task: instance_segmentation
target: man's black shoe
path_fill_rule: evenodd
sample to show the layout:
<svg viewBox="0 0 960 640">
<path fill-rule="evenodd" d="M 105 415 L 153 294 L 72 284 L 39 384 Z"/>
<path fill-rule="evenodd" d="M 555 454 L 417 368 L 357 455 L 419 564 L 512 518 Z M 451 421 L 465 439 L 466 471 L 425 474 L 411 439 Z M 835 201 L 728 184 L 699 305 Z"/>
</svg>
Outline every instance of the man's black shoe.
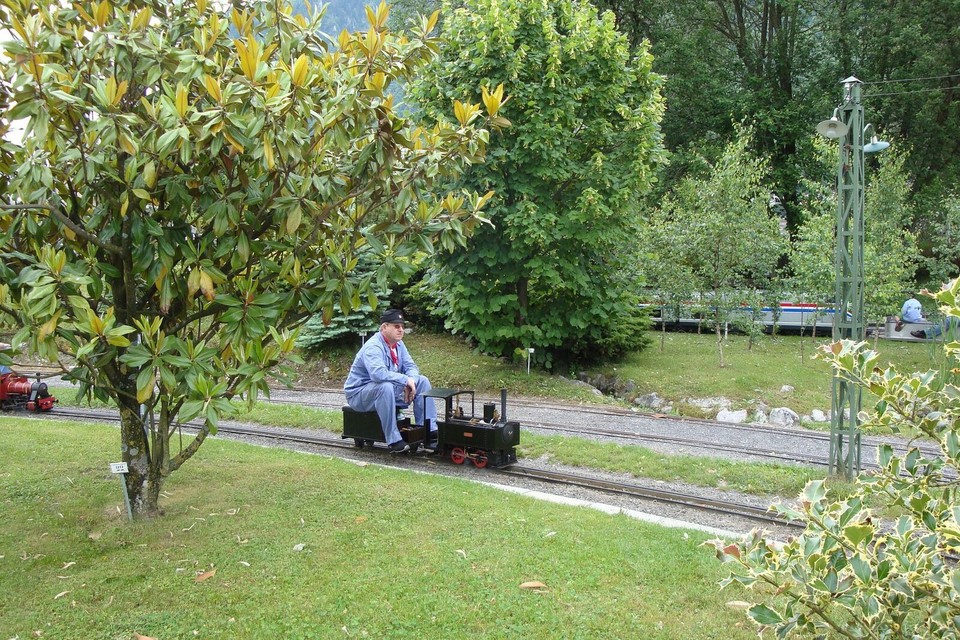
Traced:
<svg viewBox="0 0 960 640">
<path fill-rule="evenodd" d="M 926 339 L 926 334 L 924 330 L 920 330 L 916 331 L 911 331 L 910 335 L 916 338 L 922 339 Z"/>
<path fill-rule="evenodd" d="M 401 453 L 406 452 L 410 450 L 409 444 L 401 440 L 387 446 L 391 454 L 392 453 Z"/>
</svg>

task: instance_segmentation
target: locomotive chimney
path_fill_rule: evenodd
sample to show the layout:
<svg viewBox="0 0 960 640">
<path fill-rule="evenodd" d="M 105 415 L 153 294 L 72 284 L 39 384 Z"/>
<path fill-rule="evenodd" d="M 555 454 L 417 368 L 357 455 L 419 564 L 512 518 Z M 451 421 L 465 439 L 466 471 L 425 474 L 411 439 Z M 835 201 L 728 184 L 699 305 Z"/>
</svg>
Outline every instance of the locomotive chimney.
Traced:
<svg viewBox="0 0 960 640">
<path fill-rule="evenodd" d="M 507 420 L 506 402 L 507 392 L 506 388 L 501 388 L 501 403 L 500 420 L 505 423 Z"/>
</svg>

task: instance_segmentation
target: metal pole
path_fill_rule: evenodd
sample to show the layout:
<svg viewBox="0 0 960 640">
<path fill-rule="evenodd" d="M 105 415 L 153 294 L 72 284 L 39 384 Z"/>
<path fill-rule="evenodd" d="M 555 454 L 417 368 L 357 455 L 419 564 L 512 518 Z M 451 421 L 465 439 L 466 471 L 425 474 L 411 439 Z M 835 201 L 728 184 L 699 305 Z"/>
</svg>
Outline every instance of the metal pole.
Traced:
<svg viewBox="0 0 960 640">
<path fill-rule="evenodd" d="M 130 503 L 128 490 L 126 486 L 126 474 L 119 474 L 125 504 L 128 518 L 129 522 L 133 520 L 132 508 Z"/>
<path fill-rule="evenodd" d="M 864 275 L 863 254 L 864 238 L 863 215 L 864 191 L 863 156 L 863 109 L 861 101 L 861 81 L 852 76 L 844 81 L 844 102 L 840 108 L 842 121 L 848 126 L 847 132 L 840 140 L 838 171 L 838 202 L 836 232 L 835 272 L 836 278 L 832 337 L 834 341 L 842 340 L 863 341 L 865 336 L 864 325 Z M 848 480 L 860 471 L 860 435 L 858 429 L 858 414 L 861 404 L 861 389 L 844 378 L 834 375 L 832 386 L 830 457 L 830 474 L 842 473 Z"/>
</svg>

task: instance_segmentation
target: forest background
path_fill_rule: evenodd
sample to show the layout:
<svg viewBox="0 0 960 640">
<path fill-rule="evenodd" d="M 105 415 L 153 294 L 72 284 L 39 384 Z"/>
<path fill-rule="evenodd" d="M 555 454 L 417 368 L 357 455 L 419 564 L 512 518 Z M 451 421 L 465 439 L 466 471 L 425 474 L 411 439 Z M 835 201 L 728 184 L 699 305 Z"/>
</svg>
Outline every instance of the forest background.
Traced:
<svg viewBox="0 0 960 640">
<path fill-rule="evenodd" d="M 693 2 L 593 0 L 598 12 L 610 11 L 634 54 L 649 52 L 663 105 L 656 134 L 665 153 L 654 161 L 649 184 L 615 213 L 634 222 L 618 229 L 618 258 L 608 270 L 606 285 L 590 284 L 617 299 L 581 299 L 569 307 L 620 305 L 622 311 L 644 301 L 668 306 L 682 300 L 710 300 L 715 323 L 728 322 L 730 308 L 784 298 L 829 304 L 834 286 L 833 245 L 836 208 L 837 143 L 817 137 L 815 124 L 830 117 L 843 98 L 843 79 L 853 75 L 861 80 L 868 140 L 874 134 L 892 143 L 888 150 L 866 158 L 866 310 L 868 322 L 882 323 L 915 289 L 934 288 L 958 274 L 960 198 L 956 189 L 960 119 L 957 105 L 960 9 L 953 4 L 923 0 L 915 3 L 839 2 Z M 538 346 L 538 364 L 550 367 L 553 359 L 615 356 L 639 345 L 636 320 L 628 310 L 611 320 L 603 337 L 580 341 L 581 335 L 547 335 L 546 329 L 521 331 L 504 325 L 546 326 L 545 311 L 532 322 L 534 301 L 522 310 L 503 302 L 527 295 L 525 289 L 498 282 L 499 291 L 480 294 L 461 283 L 492 276 L 445 260 L 423 260 L 401 288 L 382 292 L 395 304 L 403 304 L 418 321 L 469 335 L 486 352 L 526 358 L 526 347 Z M 398 0 L 391 3 L 390 25 L 400 29 L 417 14 L 441 9 L 440 29 L 445 37 L 463 38 L 463 25 L 444 33 L 459 10 L 477 11 L 476 1 Z M 334 37 L 341 29 L 364 30 L 367 24 L 363 0 L 335 0 L 327 4 L 323 29 Z M 318 320 L 304 328 L 301 344 L 309 347 L 340 332 L 352 333 L 360 316 L 326 327 Z M 597 261 L 563 250 L 552 257 L 559 270 Z M 450 298 L 467 300 L 462 306 L 500 310 L 473 321 L 449 303 Z M 478 99 L 483 80 L 476 71 L 474 87 L 460 78 L 461 99 Z M 522 135 L 522 120 L 508 102 L 502 111 L 516 126 L 499 138 Z M 528 12 L 539 3 L 502 0 L 496 10 Z M 569 318 L 556 292 L 541 304 Z M 410 98 L 404 86 L 396 93 L 416 111 L 425 101 Z M 523 287 L 557 288 L 542 277 Z M 450 277 L 459 267 L 462 282 L 453 288 Z M 428 76 L 429 85 L 455 71 Z M 524 91 L 507 81 L 506 95 Z M 488 50 L 479 45 L 472 53 L 479 60 Z M 719 238 L 725 243 L 722 257 L 715 246 Z M 923 299 L 934 319 L 938 310 Z M 449 49 L 471 47 L 460 40 Z M 460 253 L 477 252 L 478 243 Z"/>
</svg>

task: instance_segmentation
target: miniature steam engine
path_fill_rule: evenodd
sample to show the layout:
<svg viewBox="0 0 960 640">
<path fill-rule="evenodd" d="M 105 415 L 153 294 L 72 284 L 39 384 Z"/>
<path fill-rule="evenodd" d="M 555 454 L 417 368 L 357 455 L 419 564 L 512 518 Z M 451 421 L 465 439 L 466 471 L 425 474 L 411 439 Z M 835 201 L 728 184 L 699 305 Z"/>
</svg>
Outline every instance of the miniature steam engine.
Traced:
<svg viewBox="0 0 960 640">
<path fill-rule="evenodd" d="M 0 410 L 24 410 L 39 412 L 50 411 L 58 400 L 50 394 L 46 383 L 40 381 L 39 377 L 35 381 L 11 372 L 0 374 Z"/>
<path fill-rule="evenodd" d="M 501 404 L 499 412 L 495 403 L 484 403 L 482 416 L 475 415 L 475 399 L 473 391 L 440 388 L 435 388 L 415 399 L 416 402 L 432 402 L 442 398 L 445 406 L 442 419 L 437 420 L 437 439 L 435 443 L 428 443 L 430 425 L 412 425 L 409 417 L 398 418 L 398 427 L 402 437 L 414 452 L 423 447 L 459 465 L 469 460 L 478 468 L 505 466 L 517 462 L 516 447 L 520 441 L 520 423 L 506 420 L 506 390 L 501 390 Z M 362 447 L 385 442 L 379 418 L 375 411 L 359 412 L 344 405 L 343 410 L 343 438 L 353 438 L 356 445 Z M 470 411 L 469 416 L 460 401 L 462 396 L 470 396 Z"/>
</svg>

